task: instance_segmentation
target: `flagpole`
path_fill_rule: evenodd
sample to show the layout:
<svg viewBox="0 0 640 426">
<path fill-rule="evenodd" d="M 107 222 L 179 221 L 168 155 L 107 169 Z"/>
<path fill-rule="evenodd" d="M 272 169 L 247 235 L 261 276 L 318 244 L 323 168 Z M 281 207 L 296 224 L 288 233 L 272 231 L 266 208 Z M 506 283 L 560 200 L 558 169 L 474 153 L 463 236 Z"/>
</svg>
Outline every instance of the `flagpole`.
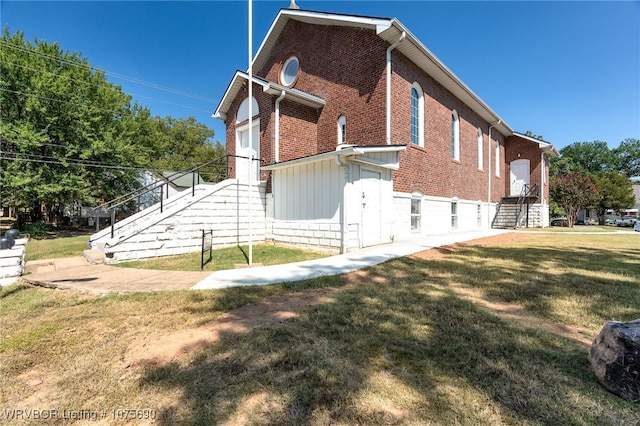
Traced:
<svg viewBox="0 0 640 426">
<path fill-rule="evenodd" d="M 248 91 L 249 103 L 248 108 L 249 122 L 248 121 L 249 129 L 248 140 L 249 150 L 249 159 L 248 163 L 249 171 L 248 175 L 249 179 L 248 189 L 249 191 L 248 200 L 249 204 L 248 208 L 249 220 L 249 247 L 248 260 L 249 266 L 252 266 L 252 251 L 253 247 L 252 234 L 252 197 L 253 163 L 253 139 L 252 120 L 253 114 L 252 103 L 253 99 L 252 90 L 252 10 L 252 0 L 248 0 L 248 59 L 249 63 L 248 74 Z"/>
</svg>

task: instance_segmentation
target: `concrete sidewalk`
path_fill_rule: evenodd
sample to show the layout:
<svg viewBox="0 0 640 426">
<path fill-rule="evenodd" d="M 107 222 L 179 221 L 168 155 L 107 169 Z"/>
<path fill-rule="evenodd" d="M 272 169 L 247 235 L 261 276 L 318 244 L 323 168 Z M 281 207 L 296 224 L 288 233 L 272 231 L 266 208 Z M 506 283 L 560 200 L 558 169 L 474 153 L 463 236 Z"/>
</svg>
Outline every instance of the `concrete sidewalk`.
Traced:
<svg viewBox="0 0 640 426">
<path fill-rule="evenodd" d="M 328 276 L 346 273 L 367 267 L 379 264 L 391 259 L 438 247 L 490 236 L 502 234 L 510 231 L 504 230 L 487 230 L 472 232 L 447 234 L 406 239 L 387 244 L 360 249 L 347 253 L 319 259 L 288 264 L 268 266 L 238 270 L 226 270 L 214 272 L 194 286 L 193 289 L 215 289 L 239 286 L 262 285 L 297 281 L 314 278 L 321 276 Z"/>
<path fill-rule="evenodd" d="M 27 282 L 46 287 L 62 289 L 71 289 L 99 294 L 187 289 L 218 289 L 238 286 L 261 285 L 289 282 L 345 273 L 381 263 L 391 259 L 438 247 L 504 233 L 509 231 L 499 230 L 484 230 L 486 231 L 447 234 L 400 240 L 393 243 L 361 249 L 344 254 L 308 261 L 278 265 L 209 272 L 187 272 L 150 270 L 91 264 L 83 257 L 46 260 L 28 262 L 24 271 L 31 272 L 21 278 Z"/>
</svg>

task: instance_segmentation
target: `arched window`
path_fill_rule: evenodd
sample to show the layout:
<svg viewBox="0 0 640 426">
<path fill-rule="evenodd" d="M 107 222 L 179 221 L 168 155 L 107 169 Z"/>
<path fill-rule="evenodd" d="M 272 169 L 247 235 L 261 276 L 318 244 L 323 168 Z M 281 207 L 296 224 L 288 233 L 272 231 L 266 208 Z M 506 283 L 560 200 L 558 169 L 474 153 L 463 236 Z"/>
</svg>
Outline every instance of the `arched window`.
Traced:
<svg viewBox="0 0 640 426">
<path fill-rule="evenodd" d="M 500 164 L 501 166 L 500 157 L 500 141 L 496 139 L 495 154 L 495 176 L 499 178 L 501 173 L 500 168 L 501 170 Z"/>
<path fill-rule="evenodd" d="M 346 116 L 342 115 L 338 117 L 337 126 L 337 141 L 338 145 L 347 143 L 346 142 Z"/>
<path fill-rule="evenodd" d="M 424 98 L 422 89 L 418 83 L 413 83 L 411 90 L 411 143 L 421 146 L 424 146 Z"/>
<path fill-rule="evenodd" d="M 477 166 L 478 170 L 482 170 L 483 168 L 483 133 L 482 131 L 479 127 L 477 130 Z"/>
<path fill-rule="evenodd" d="M 236 119 L 236 123 L 240 123 L 245 121 L 249 119 L 249 98 L 245 98 L 242 102 L 238 110 Z M 258 104 L 255 98 L 256 97 L 252 97 L 252 114 L 254 117 L 259 114 L 259 109 Z"/>
<path fill-rule="evenodd" d="M 457 111 L 453 109 L 451 117 L 451 155 L 454 160 L 459 161 L 460 159 L 460 152 L 459 117 Z"/>
</svg>

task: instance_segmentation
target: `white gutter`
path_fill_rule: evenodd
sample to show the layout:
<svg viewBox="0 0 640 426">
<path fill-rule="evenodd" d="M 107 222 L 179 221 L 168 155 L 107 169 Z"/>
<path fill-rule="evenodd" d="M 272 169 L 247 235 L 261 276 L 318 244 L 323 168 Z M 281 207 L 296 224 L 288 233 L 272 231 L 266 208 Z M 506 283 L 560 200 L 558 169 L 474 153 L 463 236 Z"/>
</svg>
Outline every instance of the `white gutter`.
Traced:
<svg viewBox="0 0 640 426">
<path fill-rule="evenodd" d="M 281 95 L 276 99 L 275 104 L 275 138 L 274 157 L 274 162 L 278 163 L 280 162 L 279 157 L 280 129 L 280 102 L 285 98 L 286 92 L 282 89 Z"/>
<path fill-rule="evenodd" d="M 491 129 L 501 124 L 501 120 L 499 118 L 498 121 L 488 127 L 488 163 L 487 167 L 488 173 L 488 194 L 487 198 L 488 208 L 488 228 L 491 229 L 491 174 L 491 153 L 492 149 L 491 138 Z"/>
<path fill-rule="evenodd" d="M 406 37 L 406 33 L 407 32 L 403 31 L 400 36 L 398 40 L 389 46 L 386 52 L 386 141 L 387 145 L 391 145 L 391 73 L 392 69 L 391 56 L 391 51 L 401 43 Z"/>
</svg>

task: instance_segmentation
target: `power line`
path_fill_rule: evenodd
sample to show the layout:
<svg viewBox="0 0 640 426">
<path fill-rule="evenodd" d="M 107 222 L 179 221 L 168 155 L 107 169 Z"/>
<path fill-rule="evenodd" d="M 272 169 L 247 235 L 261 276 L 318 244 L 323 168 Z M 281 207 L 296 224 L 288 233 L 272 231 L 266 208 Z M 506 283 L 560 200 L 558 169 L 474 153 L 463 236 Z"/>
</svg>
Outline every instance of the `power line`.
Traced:
<svg viewBox="0 0 640 426">
<path fill-rule="evenodd" d="M 99 84 L 92 83 L 87 81 L 81 80 L 66 76 L 63 76 L 50 71 L 43 70 L 7 61 L 5 61 L 1 64 L 7 64 L 21 68 L 33 71 L 37 73 L 46 74 L 52 76 L 86 85 L 101 88 L 99 87 L 103 87 Z M 127 93 L 127 95 L 133 97 L 138 98 L 142 98 L 166 104 L 176 106 L 182 108 L 189 109 L 201 112 L 209 113 L 211 110 L 206 110 L 186 105 L 176 103 L 156 98 L 138 94 L 134 93 Z M 209 102 L 206 98 L 200 99 L 204 101 Z"/>
<path fill-rule="evenodd" d="M 125 166 L 89 160 L 84 160 L 69 158 L 62 159 L 55 157 L 41 155 L 22 153 L 9 152 L 3 151 L 0 158 L 3 160 L 12 160 L 43 163 L 70 166 L 95 167 L 102 168 L 126 170 L 148 170 L 148 168 L 137 166 Z"/>
<path fill-rule="evenodd" d="M 199 95 L 164 86 L 121 74 L 105 70 L 81 63 L 70 61 L 60 57 L 43 53 L 30 49 L 19 46 L 0 40 L 0 45 L 8 47 L 41 57 L 47 59 L 63 62 L 68 64 L 74 66 L 91 70 L 95 72 L 100 72 L 113 77 L 159 90 L 174 94 L 212 103 L 217 103 L 214 99 L 209 98 Z"/>
</svg>

